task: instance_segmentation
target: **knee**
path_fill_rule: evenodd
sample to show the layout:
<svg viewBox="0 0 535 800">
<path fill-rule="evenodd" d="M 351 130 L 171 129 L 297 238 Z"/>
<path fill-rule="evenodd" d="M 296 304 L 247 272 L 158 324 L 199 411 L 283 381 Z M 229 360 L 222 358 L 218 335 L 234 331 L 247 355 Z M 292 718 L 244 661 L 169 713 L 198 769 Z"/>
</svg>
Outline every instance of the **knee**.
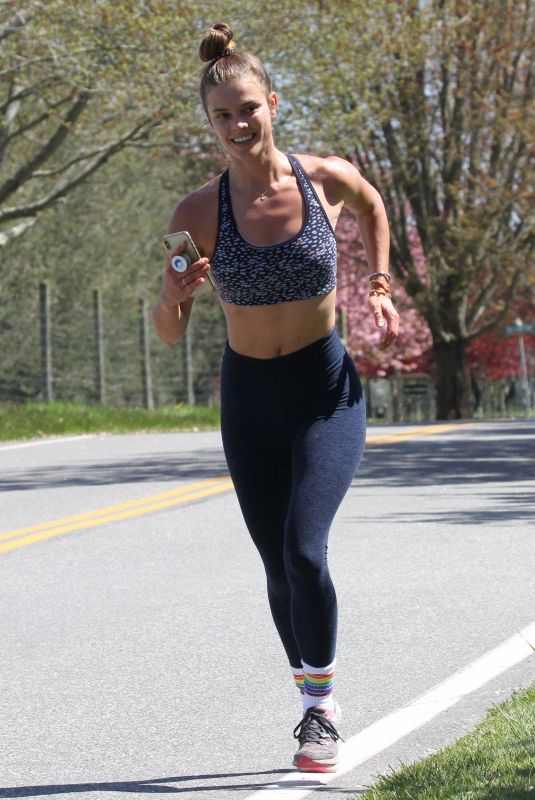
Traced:
<svg viewBox="0 0 535 800">
<path fill-rule="evenodd" d="M 318 552 L 297 549 L 292 551 L 287 552 L 285 559 L 286 567 L 286 572 L 290 585 L 294 588 L 304 589 L 308 587 L 312 587 L 317 586 L 328 572 L 325 549 Z"/>
</svg>

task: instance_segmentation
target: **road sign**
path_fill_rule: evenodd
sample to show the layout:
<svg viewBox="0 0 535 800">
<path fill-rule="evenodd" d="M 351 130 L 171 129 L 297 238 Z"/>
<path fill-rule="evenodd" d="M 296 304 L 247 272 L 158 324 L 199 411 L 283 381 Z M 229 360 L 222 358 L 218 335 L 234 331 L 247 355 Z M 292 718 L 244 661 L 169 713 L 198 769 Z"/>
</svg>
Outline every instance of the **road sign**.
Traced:
<svg viewBox="0 0 535 800">
<path fill-rule="evenodd" d="M 510 325 L 505 327 L 504 331 L 506 335 L 525 334 L 530 333 L 535 331 L 535 325 L 531 324 L 524 324 L 520 325 Z"/>
</svg>

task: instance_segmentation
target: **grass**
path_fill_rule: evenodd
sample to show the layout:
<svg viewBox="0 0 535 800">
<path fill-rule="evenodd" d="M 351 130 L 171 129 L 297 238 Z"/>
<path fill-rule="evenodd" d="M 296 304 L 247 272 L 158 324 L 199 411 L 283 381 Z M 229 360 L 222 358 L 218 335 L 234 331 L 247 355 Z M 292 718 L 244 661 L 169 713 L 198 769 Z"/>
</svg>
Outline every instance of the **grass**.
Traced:
<svg viewBox="0 0 535 800">
<path fill-rule="evenodd" d="M 492 709 L 482 723 L 473 731 L 452 745 L 414 765 L 402 766 L 399 770 L 380 778 L 374 786 L 363 794 L 358 796 L 358 800 L 535 800 L 535 684 L 528 689 L 515 695 L 503 704 Z"/>
<path fill-rule="evenodd" d="M 58 435 L 100 432 L 121 433 L 143 431 L 169 431 L 206 430 L 219 428 L 219 408 L 195 407 L 183 405 L 161 408 L 151 411 L 144 409 L 125 407 L 107 407 L 59 402 L 47 404 L 30 402 L 23 404 L 0 404 L 0 441 L 8 441 Z"/>
</svg>

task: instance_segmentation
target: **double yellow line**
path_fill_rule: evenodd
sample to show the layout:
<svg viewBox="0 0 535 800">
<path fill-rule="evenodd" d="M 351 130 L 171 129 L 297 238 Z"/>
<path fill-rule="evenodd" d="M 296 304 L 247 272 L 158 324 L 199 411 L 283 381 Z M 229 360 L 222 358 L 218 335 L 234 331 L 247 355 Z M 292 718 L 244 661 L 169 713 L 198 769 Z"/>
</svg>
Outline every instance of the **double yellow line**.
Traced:
<svg viewBox="0 0 535 800">
<path fill-rule="evenodd" d="M 120 521 L 198 500 L 233 490 L 233 484 L 229 476 L 224 476 L 205 480 L 156 494 L 102 508 L 89 512 L 73 515 L 43 523 L 21 528 L 0 534 L 0 553 L 8 552 L 31 544 L 75 531 L 91 528 L 111 522 Z M 466 424 L 451 424 L 428 425 L 395 432 L 391 434 L 373 434 L 367 438 L 367 443 L 373 445 L 382 445 L 452 431 Z"/>
<path fill-rule="evenodd" d="M 427 425 L 423 425 L 418 428 L 413 428 L 397 431 L 391 434 L 375 434 L 367 437 L 367 444 L 386 444 L 398 442 L 452 431 L 461 428 L 467 427 L 471 423 L 443 423 L 445 424 Z"/>
<path fill-rule="evenodd" d="M 6 552 L 60 535 L 101 525 L 110 522 L 125 520 L 229 491 L 233 488 L 233 483 L 228 476 L 205 480 L 156 494 L 102 508 L 88 512 L 74 515 L 44 523 L 21 528 L 0 534 L 0 553 Z"/>
</svg>

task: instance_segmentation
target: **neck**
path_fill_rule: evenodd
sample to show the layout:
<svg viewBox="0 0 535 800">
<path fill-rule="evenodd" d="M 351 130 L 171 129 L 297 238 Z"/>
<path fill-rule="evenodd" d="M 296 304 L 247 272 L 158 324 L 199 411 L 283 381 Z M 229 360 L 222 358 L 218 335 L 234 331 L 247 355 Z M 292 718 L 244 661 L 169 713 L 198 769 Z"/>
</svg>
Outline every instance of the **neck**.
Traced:
<svg viewBox="0 0 535 800">
<path fill-rule="evenodd" d="M 232 159 L 229 168 L 229 173 L 234 187 L 242 191 L 248 191 L 259 194 L 263 193 L 273 185 L 292 172 L 291 167 L 285 154 L 273 147 L 271 151 L 264 153 L 257 159 Z"/>
</svg>

